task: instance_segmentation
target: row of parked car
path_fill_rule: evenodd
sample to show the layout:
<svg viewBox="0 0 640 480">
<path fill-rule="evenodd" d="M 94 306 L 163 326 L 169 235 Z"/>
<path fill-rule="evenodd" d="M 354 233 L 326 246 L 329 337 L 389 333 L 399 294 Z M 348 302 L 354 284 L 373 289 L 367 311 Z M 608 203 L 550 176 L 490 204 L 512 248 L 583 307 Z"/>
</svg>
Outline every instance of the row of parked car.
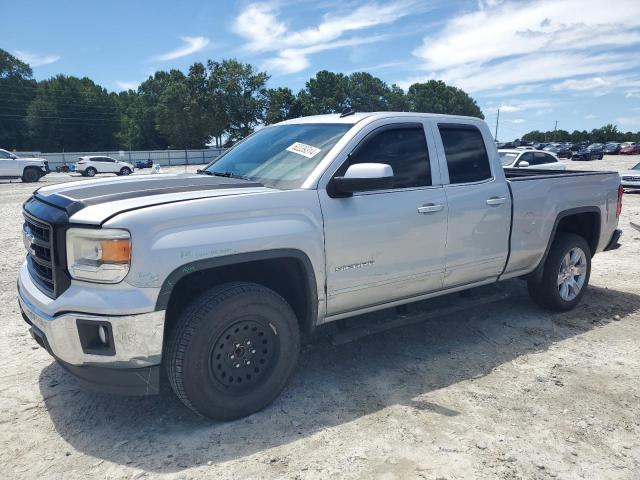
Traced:
<svg viewBox="0 0 640 480">
<path fill-rule="evenodd" d="M 538 150 L 550 152 L 554 154 L 559 158 L 590 161 L 591 160 L 602 159 L 604 155 L 629 155 L 640 154 L 640 143 L 632 142 L 628 142 L 620 143 L 616 142 L 598 143 L 580 142 L 576 143 L 568 142 L 558 142 L 548 143 L 534 142 L 530 144 L 522 144 L 518 146 L 512 143 L 497 143 L 498 149 L 521 149 Z"/>
</svg>

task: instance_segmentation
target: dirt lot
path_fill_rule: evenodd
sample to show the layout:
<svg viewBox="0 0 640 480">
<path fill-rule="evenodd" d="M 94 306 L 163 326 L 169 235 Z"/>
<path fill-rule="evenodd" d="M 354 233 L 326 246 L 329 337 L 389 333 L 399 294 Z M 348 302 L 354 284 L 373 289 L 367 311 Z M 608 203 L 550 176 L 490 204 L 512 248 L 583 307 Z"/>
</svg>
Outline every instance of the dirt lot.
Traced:
<svg viewBox="0 0 640 480">
<path fill-rule="evenodd" d="M 85 392 L 30 337 L 18 309 L 15 290 L 16 274 L 24 256 L 20 233 L 20 206 L 35 186 L 21 183 L 0 183 L 0 243 L 4 248 L 0 261 L 0 307 L 3 314 L 0 341 L 0 478 L 331 478 L 432 479 L 487 478 L 640 479 L 640 233 L 629 228 L 629 215 L 640 215 L 640 194 L 625 194 L 621 226 L 625 232 L 621 249 L 596 256 L 589 291 L 580 307 L 565 315 L 541 311 L 528 300 L 522 281 L 509 282 L 513 297 L 481 308 L 368 337 L 338 347 L 325 340 L 305 348 L 294 381 L 271 407 L 246 419 L 229 423 L 214 423 L 195 417 L 170 395 L 147 399 L 112 397 Z M 581 169 L 619 169 L 640 161 L 637 156 L 570 165 Z M 51 174 L 45 182 L 69 181 L 66 174 Z"/>
</svg>

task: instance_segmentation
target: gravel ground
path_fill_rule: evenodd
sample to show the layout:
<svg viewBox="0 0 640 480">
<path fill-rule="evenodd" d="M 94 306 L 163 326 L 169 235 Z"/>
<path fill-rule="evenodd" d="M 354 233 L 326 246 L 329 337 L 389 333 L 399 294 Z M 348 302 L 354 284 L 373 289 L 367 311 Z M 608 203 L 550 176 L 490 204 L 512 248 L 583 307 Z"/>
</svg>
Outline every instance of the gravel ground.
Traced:
<svg viewBox="0 0 640 480">
<path fill-rule="evenodd" d="M 113 397 L 85 392 L 30 338 L 17 306 L 15 284 L 17 271 L 25 255 L 20 237 L 21 207 L 35 186 L 18 182 L 0 184 L 1 215 L 0 306 L 4 314 L 0 339 L 0 478 L 302 478 L 461 479 L 493 478 L 640 479 L 640 284 L 639 280 L 640 234 L 629 227 L 629 215 L 640 215 L 640 194 L 625 194 L 621 227 L 624 231 L 622 249 L 595 256 L 589 292 L 576 310 L 565 314 L 543 312 L 529 301 L 522 281 L 505 282 L 512 293 L 509 299 L 336 346 L 324 339 L 304 349 L 296 376 L 280 398 L 264 411 L 233 423 L 216 423 L 196 418 L 169 394 L 149 399 Z M 602 161 L 570 164 L 573 169 L 624 169 L 639 161 L 640 157 L 607 157 Z M 44 183 L 75 180 L 67 174 L 50 174 Z"/>
</svg>

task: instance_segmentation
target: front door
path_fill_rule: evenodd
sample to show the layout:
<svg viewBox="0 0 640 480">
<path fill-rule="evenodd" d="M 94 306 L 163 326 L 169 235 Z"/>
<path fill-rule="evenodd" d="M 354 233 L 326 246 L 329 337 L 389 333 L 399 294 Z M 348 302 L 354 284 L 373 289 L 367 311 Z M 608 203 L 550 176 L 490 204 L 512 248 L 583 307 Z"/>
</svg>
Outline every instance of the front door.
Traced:
<svg viewBox="0 0 640 480">
<path fill-rule="evenodd" d="M 319 192 L 324 221 L 327 282 L 327 315 L 334 315 L 410 297 L 442 288 L 444 269 L 444 250 L 447 220 L 447 204 L 444 189 L 439 183 L 436 161 L 430 158 L 423 123 L 404 123 L 372 128 L 335 175 L 343 174 L 349 165 L 359 163 L 381 163 L 390 165 L 394 172 L 393 188 L 377 191 L 360 192 L 346 198 L 331 198 L 323 188 Z M 437 174 L 432 176 L 432 162 Z M 434 176 L 438 179 L 438 184 L 434 184 Z"/>
</svg>

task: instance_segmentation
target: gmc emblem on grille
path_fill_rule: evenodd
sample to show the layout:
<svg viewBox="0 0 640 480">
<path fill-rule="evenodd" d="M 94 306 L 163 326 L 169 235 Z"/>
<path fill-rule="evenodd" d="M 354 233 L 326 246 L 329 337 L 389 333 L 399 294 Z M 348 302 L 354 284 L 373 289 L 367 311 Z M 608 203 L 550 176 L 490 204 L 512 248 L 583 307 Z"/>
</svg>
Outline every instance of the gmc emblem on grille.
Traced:
<svg viewBox="0 0 640 480">
<path fill-rule="evenodd" d="M 33 234 L 31 232 L 28 226 L 25 225 L 23 229 L 23 242 L 26 249 L 29 254 L 35 256 L 35 252 L 33 248 L 33 243 L 35 238 Z"/>
</svg>

